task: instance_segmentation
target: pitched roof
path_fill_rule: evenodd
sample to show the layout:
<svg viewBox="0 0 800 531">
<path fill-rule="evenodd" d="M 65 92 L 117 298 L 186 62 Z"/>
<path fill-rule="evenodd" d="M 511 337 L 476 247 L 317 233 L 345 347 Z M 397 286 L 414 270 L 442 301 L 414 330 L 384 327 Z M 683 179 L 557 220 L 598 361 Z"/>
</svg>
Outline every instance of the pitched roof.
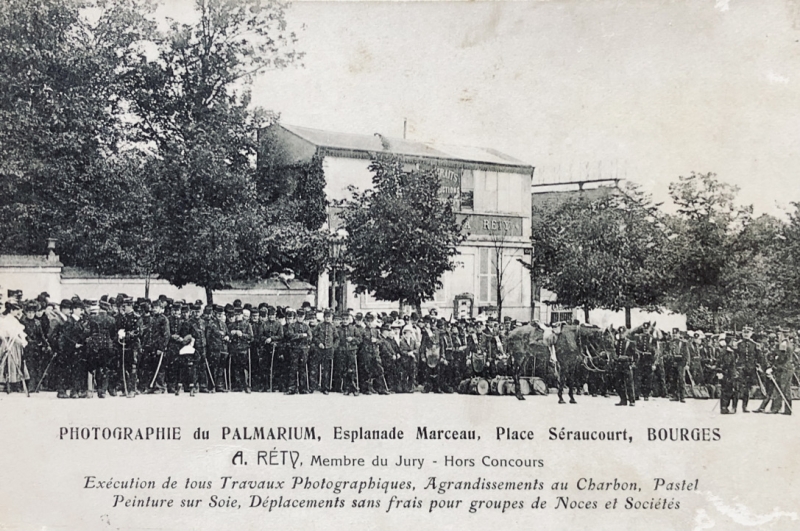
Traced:
<svg viewBox="0 0 800 531">
<path fill-rule="evenodd" d="M 286 124 L 279 124 L 282 128 L 318 147 L 333 150 L 339 150 L 369 153 L 380 152 L 415 157 L 443 159 L 453 161 L 457 161 L 520 167 L 533 169 L 530 165 L 515 158 L 492 149 L 486 148 L 422 142 L 378 135 L 367 135 L 333 132 Z"/>
</svg>

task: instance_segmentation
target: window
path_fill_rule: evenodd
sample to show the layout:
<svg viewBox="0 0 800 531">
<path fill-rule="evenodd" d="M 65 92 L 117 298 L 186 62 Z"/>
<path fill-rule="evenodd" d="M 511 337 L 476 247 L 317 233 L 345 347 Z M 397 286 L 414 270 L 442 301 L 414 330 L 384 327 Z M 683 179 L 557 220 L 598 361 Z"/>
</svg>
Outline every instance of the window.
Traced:
<svg viewBox="0 0 800 531">
<path fill-rule="evenodd" d="M 464 170 L 461 179 L 461 210 L 470 210 L 470 211 L 474 209 L 474 194 L 475 182 L 473 170 Z"/>
<path fill-rule="evenodd" d="M 497 303 L 497 278 L 495 264 L 495 254 L 493 249 L 489 248 L 479 248 L 479 273 L 478 278 L 479 286 L 478 301 L 484 303 Z"/>
</svg>

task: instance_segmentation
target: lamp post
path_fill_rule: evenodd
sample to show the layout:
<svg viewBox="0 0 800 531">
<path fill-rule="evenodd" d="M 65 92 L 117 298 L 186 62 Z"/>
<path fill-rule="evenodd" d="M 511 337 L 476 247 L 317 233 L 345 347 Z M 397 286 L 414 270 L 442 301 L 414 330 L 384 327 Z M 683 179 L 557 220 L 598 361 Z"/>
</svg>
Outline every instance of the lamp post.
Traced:
<svg viewBox="0 0 800 531">
<path fill-rule="evenodd" d="M 338 269 L 344 245 L 343 240 L 339 235 L 335 235 L 331 241 L 331 249 L 332 277 L 331 284 L 332 288 L 331 305 L 335 311 L 340 312 L 341 310 L 337 295 L 338 281 L 337 269 Z"/>
</svg>

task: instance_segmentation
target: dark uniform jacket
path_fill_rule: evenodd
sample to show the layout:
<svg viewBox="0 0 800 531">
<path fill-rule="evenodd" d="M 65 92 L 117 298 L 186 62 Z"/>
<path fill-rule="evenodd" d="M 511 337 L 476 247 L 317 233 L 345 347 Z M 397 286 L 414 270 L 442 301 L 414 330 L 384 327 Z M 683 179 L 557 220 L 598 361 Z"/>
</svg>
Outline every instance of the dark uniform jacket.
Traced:
<svg viewBox="0 0 800 531">
<path fill-rule="evenodd" d="M 363 333 L 363 329 L 354 323 L 341 327 L 339 340 L 340 348 L 349 352 L 354 352 L 358 350 L 360 346 Z"/>
<path fill-rule="evenodd" d="M 145 335 L 144 348 L 147 352 L 166 351 L 170 339 L 171 331 L 171 327 L 169 319 L 163 313 L 152 316 L 149 329 Z"/>
<path fill-rule="evenodd" d="M 313 342 L 316 347 L 322 346 L 324 350 L 332 349 L 336 346 L 338 338 L 338 331 L 334 325 L 323 321 L 323 322 L 318 325 L 314 331 L 314 338 Z"/>
<path fill-rule="evenodd" d="M 245 354 L 249 349 L 254 337 L 252 327 L 249 321 L 240 320 L 230 323 L 228 329 L 230 337 L 230 348 L 232 353 Z M 241 335 L 233 333 L 236 331 L 240 331 Z"/>
<path fill-rule="evenodd" d="M 284 336 L 290 347 L 296 349 L 307 350 L 311 342 L 311 331 L 307 324 L 297 321 L 286 325 L 284 331 Z"/>
<path fill-rule="evenodd" d="M 141 345 L 141 337 L 143 328 L 141 318 L 133 312 L 129 313 L 121 313 L 117 316 L 116 323 L 117 329 L 125 330 L 125 345 L 127 349 L 138 349 Z"/>
<path fill-rule="evenodd" d="M 226 323 L 217 318 L 210 318 L 206 327 L 206 351 L 208 355 L 213 355 L 217 356 L 223 354 L 227 354 L 227 343 L 224 338 L 228 335 L 228 329 Z"/>
</svg>

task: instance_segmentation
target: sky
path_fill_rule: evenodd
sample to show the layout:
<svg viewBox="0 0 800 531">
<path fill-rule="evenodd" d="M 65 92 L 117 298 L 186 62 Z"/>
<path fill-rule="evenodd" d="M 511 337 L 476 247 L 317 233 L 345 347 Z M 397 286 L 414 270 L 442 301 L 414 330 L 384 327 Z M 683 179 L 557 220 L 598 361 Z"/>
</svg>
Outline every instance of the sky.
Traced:
<svg viewBox="0 0 800 531">
<path fill-rule="evenodd" d="M 297 31 L 304 65 L 263 73 L 252 86 L 254 104 L 279 112 L 284 123 L 342 132 L 402 137 L 404 119 L 408 122 L 408 139 L 494 148 L 535 166 L 534 182 L 550 182 L 588 175 L 619 176 L 641 184 L 658 202 L 668 199 L 668 183 L 692 172 L 716 172 L 721 179 L 740 188 L 739 202 L 755 205 L 756 212 L 782 215 L 800 195 L 800 0 L 615 1 L 597 0 L 556 0 L 520 2 L 294 2 L 287 13 L 289 26 Z M 179 3 L 171 3 L 166 11 L 186 9 Z"/>
</svg>

